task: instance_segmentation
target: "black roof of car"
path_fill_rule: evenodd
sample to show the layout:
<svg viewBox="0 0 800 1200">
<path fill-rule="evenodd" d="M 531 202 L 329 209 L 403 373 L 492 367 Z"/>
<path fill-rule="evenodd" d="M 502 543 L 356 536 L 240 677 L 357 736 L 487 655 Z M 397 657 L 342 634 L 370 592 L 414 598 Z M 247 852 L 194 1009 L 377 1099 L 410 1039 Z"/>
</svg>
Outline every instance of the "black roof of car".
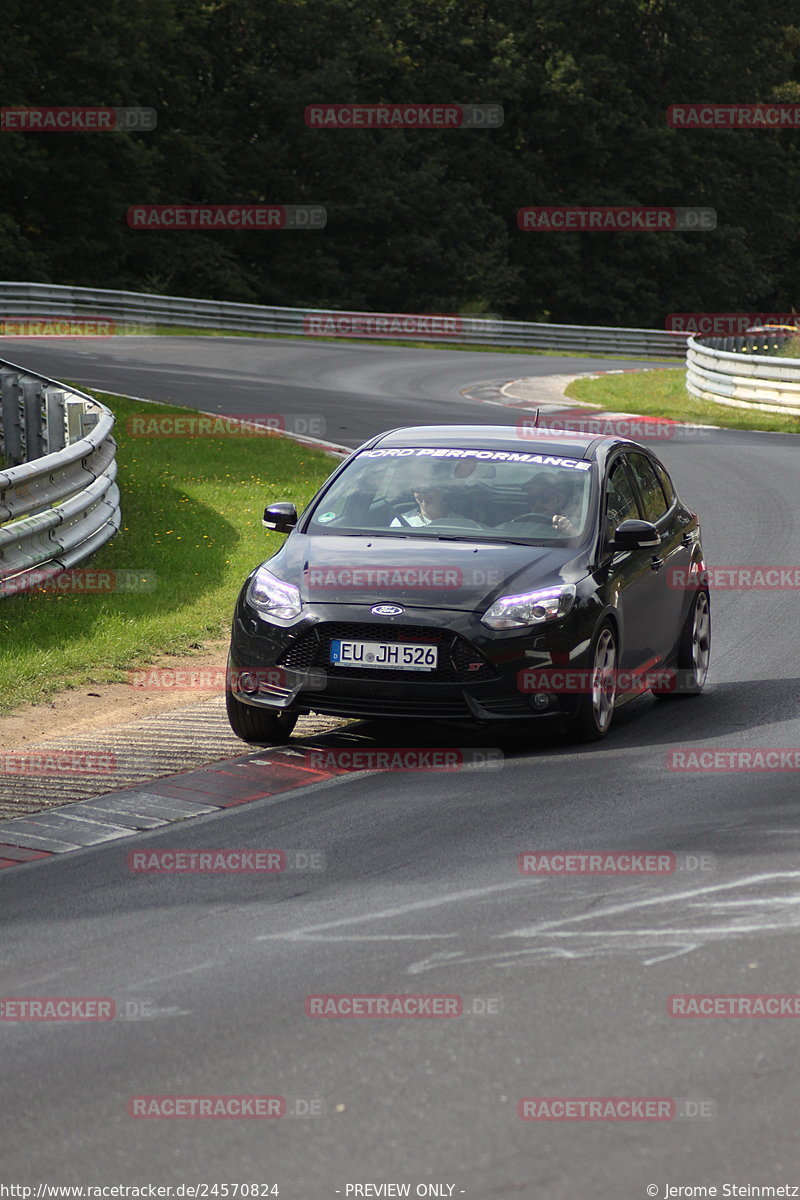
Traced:
<svg viewBox="0 0 800 1200">
<path fill-rule="evenodd" d="M 625 442 L 629 439 L 603 437 L 596 434 L 580 434 L 561 436 L 555 433 L 549 434 L 544 430 L 542 436 L 533 429 L 523 430 L 514 425 L 453 425 L 418 426 L 394 429 L 378 436 L 368 444 L 373 447 L 446 447 L 472 449 L 513 450 L 526 453 L 540 453 L 576 458 L 593 458 L 600 443 Z"/>
</svg>

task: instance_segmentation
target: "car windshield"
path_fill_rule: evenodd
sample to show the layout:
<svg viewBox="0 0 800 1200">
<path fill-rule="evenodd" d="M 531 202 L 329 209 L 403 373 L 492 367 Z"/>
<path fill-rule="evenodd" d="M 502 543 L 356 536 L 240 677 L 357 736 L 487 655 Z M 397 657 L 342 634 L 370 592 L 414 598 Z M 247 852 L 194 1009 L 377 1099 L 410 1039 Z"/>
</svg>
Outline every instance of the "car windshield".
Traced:
<svg viewBox="0 0 800 1200">
<path fill-rule="evenodd" d="M 585 460 L 536 452 L 414 447 L 369 450 L 359 454 L 316 502 L 304 531 L 313 534 L 379 533 L 426 538 L 450 538 L 558 544 L 585 537 L 589 518 L 591 464 Z"/>
</svg>

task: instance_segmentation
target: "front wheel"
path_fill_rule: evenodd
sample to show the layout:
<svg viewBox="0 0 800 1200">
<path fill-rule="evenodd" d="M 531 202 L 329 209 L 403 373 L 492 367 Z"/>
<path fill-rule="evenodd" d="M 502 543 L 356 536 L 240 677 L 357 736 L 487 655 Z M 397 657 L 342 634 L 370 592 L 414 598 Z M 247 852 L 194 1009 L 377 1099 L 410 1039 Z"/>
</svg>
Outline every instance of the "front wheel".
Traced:
<svg viewBox="0 0 800 1200">
<path fill-rule="evenodd" d="M 615 631 L 609 622 L 604 622 L 594 636 L 590 661 L 591 676 L 589 689 L 581 695 L 576 714 L 569 720 L 568 727 L 571 737 L 578 742 L 591 742 L 600 740 L 606 736 L 613 718 L 617 687 L 617 647 Z"/>
<path fill-rule="evenodd" d="M 711 632 L 710 599 L 708 591 L 701 590 L 697 592 L 690 609 L 676 649 L 677 679 L 664 689 L 653 689 L 653 694 L 659 699 L 695 696 L 701 694 L 707 679 L 710 660 Z"/>
<path fill-rule="evenodd" d="M 226 709 L 231 728 L 235 735 L 247 743 L 287 744 L 300 714 L 289 712 L 280 712 L 245 704 L 237 699 L 228 686 L 226 688 Z"/>
</svg>

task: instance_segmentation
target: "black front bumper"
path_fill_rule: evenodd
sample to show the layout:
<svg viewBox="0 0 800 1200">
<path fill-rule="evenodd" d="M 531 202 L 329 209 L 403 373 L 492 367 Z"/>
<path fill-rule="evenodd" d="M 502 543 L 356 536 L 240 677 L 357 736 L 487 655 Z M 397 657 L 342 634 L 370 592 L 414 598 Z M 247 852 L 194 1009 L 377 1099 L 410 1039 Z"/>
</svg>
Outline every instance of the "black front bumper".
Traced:
<svg viewBox="0 0 800 1200">
<path fill-rule="evenodd" d="M 348 717 L 383 717 L 460 720 L 474 722 L 505 721 L 573 715 L 578 697 L 552 693 L 548 709 L 534 710 L 531 695 L 520 687 L 520 672 L 560 662 L 572 666 L 585 666 L 590 636 L 571 615 L 545 630 L 492 631 L 480 623 L 480 615 L 456 610 L 407 609 L 402 616 L 387 618 L 372 614 L 368 605 L 348 604 L 310 605 L 292 625 L 281 625 L 263 620 L 240 598 L 233 621 L 230 666 L 235 680 L 238 673 L 277 669 L 251 694 L 234 685 L 234 695 L 243 703 L 270 708 Z M 438 645 L 439 666 L 429 673 L 387 669 L 340 667 L 330 665 L 330 642 L 333 637 L 361 640 L 416 642 Z"/>
</svg>

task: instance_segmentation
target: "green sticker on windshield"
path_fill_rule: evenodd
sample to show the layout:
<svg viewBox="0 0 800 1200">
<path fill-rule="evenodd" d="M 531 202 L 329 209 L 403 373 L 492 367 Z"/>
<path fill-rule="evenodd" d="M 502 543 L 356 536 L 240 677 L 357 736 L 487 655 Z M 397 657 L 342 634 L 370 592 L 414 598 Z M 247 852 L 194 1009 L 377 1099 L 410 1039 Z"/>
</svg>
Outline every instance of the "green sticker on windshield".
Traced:
<svg viewBox="0 0 800 1200">
<path fill-rule="evenodd" d="M 322 523 L 326 523 L 334 519 L 336 515 L 333 511 L 322 513 L 318 519 Z"/>
</svg>

